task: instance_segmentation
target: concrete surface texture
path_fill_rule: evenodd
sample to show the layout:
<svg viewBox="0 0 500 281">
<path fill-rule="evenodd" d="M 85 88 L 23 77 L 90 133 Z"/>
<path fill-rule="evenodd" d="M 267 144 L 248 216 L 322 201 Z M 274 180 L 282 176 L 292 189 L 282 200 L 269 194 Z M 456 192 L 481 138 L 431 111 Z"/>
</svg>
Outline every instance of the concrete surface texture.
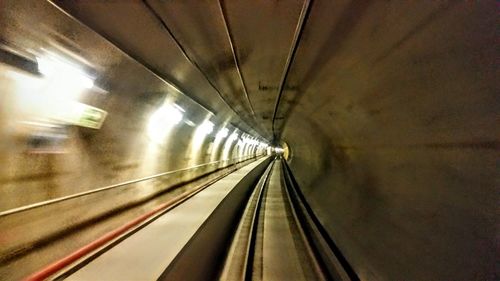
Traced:
<svg viewBox="0 0 500 281">
<path fill-rule="evenodd" d="M 282 170 L 280 161 L 278 159 L 273 166 L 265 197 L 265 203 L 263 206 L 262 245 L 260 261 L 256 262 L 262 266 L 262 275 L 257 277 L 254 274 L 254 280 L 326 280 L 316 269 L 311 253 L 307 248 L 291 209 L 282 179 Z"/>
<path fill-rule="evenodd" d="M 260 163 L 265 160 L 261 159 L 233 173 L 197 194 L 192 198 L 156 220 L 100 256 L 67 278 L 69 280 L 121 280 L 125 278 L 129 280 L 157 280 L 163 272 L 185 246 L 228 193 L 232 191 L 240 180 Z"/>
<path fill-rule="evenodd" d="M 235 163 L 263 153 L 264 149 L 243 140 L 258 135 L 232 112 L 218 109 L 223 103 L 218 101 L 204 105 L 186 95 L 175 85 L 161 78 L 90 29 L 65 14 L 47 1 L 2 1 L 0 12 L 0 115 L 0 275 L 9 280 L 16 280 L 63 256 L 146 211 L 163 200 L 170 198 L 182 190 L 199 185 L 233 168 Z M 64 116 L 65 109 L 75 105 L 104 109 L 107 114 L 100 128 L 85 127 Z M 115 188 L 42 207 L 5 215 L 5 213 L 34 204 L 120 184 Z M 64 69 L 52 76 L 43 69 L 42 59 L 48 57 L 67 61 Z M 76 72 L 94 79 L 92 88 L 79 89 L 67 72 Z M 172 123 L 172 112 L 182 113 L 182 119 L 176 124 Z M 187 181 L 189 185 L 174 191 L 169 190 Z M 179 170 L 183 170 L 158 177 L 148 177 Z"/>
<path fill-rule="evenodd" d="M 29 183 L 36 189 L 40 184 L 88 182 L 85 186 L 102 184 L 111 174 L 118 178 L 143 175 L 139 171 L 160 171 L 185 166 L 193 158 L 205 163 L 211 156 L 206 154 L 210 141 L 203 142 L 207 147 L 186 157 L 194 129 L 182 124 L 176 132 L 178 138 L 156 151 L 145 153 L 144 120 L 167 96 L 182 104 L 198 125 L 210 116 L 218 124 L 232 124 L 255 137 L 288 144 L 290 155 L 288 161 L 310 204 L 361 280 L 494 280 L 497 246 L 498 198 L 499 103 L 498 62 L 498 4 L 494 1 L 201 1 L 57 1 L 23 1 L 2 1 L 0 12 L 0 39 L 23 53 L 44 50 L 75 56 L 91 65 L 99 78 L 94 83 L 110 92 L 104 99 L 98 95 L 87 103 L 106 110 L 109 114 L 101 130 L 88 132 L 81 128 L 71 128 L 76 153 L 63 156 L 23 156 L 8 146 L 2 146 L 0 157 L 5 164 L 0 170 L 2 190 Z M 15 187 L 4 204 L 21 200 Z M 0 111 L 0 125 L 13 114 L 3 107 Z M 136 159 L 148 158 L 160 166 L 151 167 Z M 12 174 L 21 184 L 6 183 Z M 2 125 L 0 134 L 7 135 L 7 127 Z M 2 95 L 2 103 L 11 97 Z M 165 82 L 175 85 L 181 93 Z"/>
</svg>

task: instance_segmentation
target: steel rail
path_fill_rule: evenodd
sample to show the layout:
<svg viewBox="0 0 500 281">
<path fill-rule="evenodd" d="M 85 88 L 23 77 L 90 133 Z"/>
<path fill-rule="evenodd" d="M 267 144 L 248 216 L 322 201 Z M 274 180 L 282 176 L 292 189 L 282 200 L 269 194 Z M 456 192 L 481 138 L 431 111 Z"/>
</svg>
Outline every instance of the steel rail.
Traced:
<svg viewBox="0 0 500 281">
<path fill-rule="evenodd" d="M 332 279 L 327 275 L 327 271 L 324 268 L 324 262 L 321 255 L 318 255 L 306 232 L 301 219 L 301 210 L 296 209 L 296 204 L 292 198 L 295 194 L 291 193 L 289 184 L 290 184 L 288 171 L 286 171 L 282 160 L 276 157 L 263 174 L 257 186 L 258 190 L 253 195 L 249 202 L 255 201 L 255 203 L 251 203 L 246 207 L 252 209 L 250 214 L 246 216 L 251 218 L 248 233 L 248 240 L 246 241 L 245 254 L 243 258 L 243 265 L 239 280 L 249 281 L 253 280 L 253 275 L 256 271 L 255 267 L 255 255 L 258 253 L 256 249 L 258 232 L 260 228 L 259 223 L 266 215 L 264 210 L 262 210 L 267 191 L 269 188 L 269 181 L 274 165 L 279 165 L 278 167 L 282 172 L 282 184 L 285 184 L 281 190 L 283 197 L 283 203 L 288 206 L 284 208 L 289 210 L 291 216 L 289 219 L 293 220 L 301 240 L 305 248 L 306 253 L 311 259 L 311 269 L 319 280 L 338 280 L 336 277 Z M 340 280 L 351 281 L 345 273 Z"/>
<path fill-rule="evenodd" d="M 294 203 L 288 182 L 287 183 L 286 177 L 289 176 L 287 172 L 284 168 L 284 161 L 282 158 L 280 161 L 282 173 L 282 182 L 284 185 L 284 195 L 286 203 L 289 207 L 290 212 L 293 218 L 290 218 L 295 221 L 295 225 L 298 232 L 305 248 L 307 252 L 311 258 L 312 266 L 315 272 L 318 279 L 325 280 L 334 280 L 341 281 L 335 278 L 331 278 L 331 276 L 327 276 L 327 272 L 324 268 L 324 263 L 321 258 L 319 254 L 315 250 L 309 236 L 308 236 L 304 227 L 304 221 L 300 220 L 302 218 L 298 212 L 297 207 Z M 348 281 L 352 280 L 346 279 L 342 279 L 342 281 Z"/>
<path fill-rule="evenodd" d="M 195 169 L 214 164 L 234 160 L 238 160 L 245 157 L 238 157 L 240 158 L 222 160 L 210 162 L 193 166 L 175 170 L 165 172 L 141 178 L 110 185 L 95 189 L 61 197 L 40 202 L 0 212 L 0 218 L 17 213 L 41 207 L 46 206 L 76 198 L 81 197 L 100 192 L 136 183 L 145 181 L 156 178 L 181 172 Z M 230 164 L 231 165 L 243 162 L 252 158 L 254 158 L 254 155 L 243 160 Z M 230 165 L 223 167 L 222 168 L 228 167 Z"/>
<path fill-rule="evenodd" d="M 260 212 L 261 212 L 262 203 L 264 195 L 264 190 L 265 190 L 269 180 L 269 175 L 270 175 L 275 162 L 274 159 L 269 165 L 262 178 L 262 184 L 257 195 L 257 201 L 251 219 L 251 223 L 249 233 L 249 238 L 247 242 L 246 249 L 246 253 L 244 259 L 244 267 L 242 276 L 244 277 L 244 280 L 251 281 L 252 279 L 253 266 L 254 262 L 255 250 Z"/>
<path fill-rule="evenodd" d="M 298 226 L 302 229 L 303 238 L 307 243 L 323 273 L 327 276 L 328 280 L 356 281 L 360 280 L 357 274 L 330 236 L 319 220 L 315 215 L 308 203 L 304 195 L 301 191 L 286 161 L 282 161 L 282 167 L 285 187 L 291 207 L 297 222 L 299 222 Z"/>
</svg>

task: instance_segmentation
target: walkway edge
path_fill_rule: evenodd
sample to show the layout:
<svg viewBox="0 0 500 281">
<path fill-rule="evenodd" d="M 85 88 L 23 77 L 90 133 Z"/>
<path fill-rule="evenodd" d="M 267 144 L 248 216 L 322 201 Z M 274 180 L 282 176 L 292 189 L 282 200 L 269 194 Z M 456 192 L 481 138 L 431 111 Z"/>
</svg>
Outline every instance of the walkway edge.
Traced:
<svg viewBox="0 0 500 281">
<path fill-rule="evenodd" d="M 55 274 L 71 264 L 101 247 L 129 231 L 133 228 L 139 225 L 160 212 L 166 211 L 178 205 L 214 183 L 215 182 L 235 171 L 236 170 L 231 170 L 231 171 L 220 176 L 202 185 L 195 189 L 180 195 L 160 205 L 154 209 L 115 229 L 103 235 L 97 239 L 82 247 L 68 255 L 52 263 L 47 266 L 23 279 L 23 281 L 39 281 L 44 280 Z"/>
</svg>

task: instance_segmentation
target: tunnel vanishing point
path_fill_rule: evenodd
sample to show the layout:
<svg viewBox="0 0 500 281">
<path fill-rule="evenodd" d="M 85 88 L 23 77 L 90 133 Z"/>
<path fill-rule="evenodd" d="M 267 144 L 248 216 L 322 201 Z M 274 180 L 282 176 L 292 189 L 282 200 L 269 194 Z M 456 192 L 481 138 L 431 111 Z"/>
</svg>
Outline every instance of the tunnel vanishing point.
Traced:
<svg viewBox="0 0 500 281">
<path fill-rule="evenodd" d="M 272 0 L 87 0 L 0 0 L 0 280 L 263 280 L 472 281 L 499 280 L 499 215 L 500 57 L 499 8 L 498 1 Z"/>
</svg>

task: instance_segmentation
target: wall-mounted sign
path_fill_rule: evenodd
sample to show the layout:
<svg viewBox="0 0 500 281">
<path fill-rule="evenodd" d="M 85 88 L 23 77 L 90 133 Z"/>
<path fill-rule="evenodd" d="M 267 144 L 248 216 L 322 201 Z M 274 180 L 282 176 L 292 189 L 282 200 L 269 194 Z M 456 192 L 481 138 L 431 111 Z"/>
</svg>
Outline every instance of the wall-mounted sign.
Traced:
<svg viewBox="0 0 500 281">
<path fill-rule="evenodd" d="M 107 115 L 107 112 L 101 109 L 92 106 L 77 102 L 65 102 L 60 105 L 63 107 L 56 111 L 54 111 L 51 117 L 56 120 L 62 122 L 69 124 L 74 125 L 96 129 L 100 129 Z"/>
</svg>

